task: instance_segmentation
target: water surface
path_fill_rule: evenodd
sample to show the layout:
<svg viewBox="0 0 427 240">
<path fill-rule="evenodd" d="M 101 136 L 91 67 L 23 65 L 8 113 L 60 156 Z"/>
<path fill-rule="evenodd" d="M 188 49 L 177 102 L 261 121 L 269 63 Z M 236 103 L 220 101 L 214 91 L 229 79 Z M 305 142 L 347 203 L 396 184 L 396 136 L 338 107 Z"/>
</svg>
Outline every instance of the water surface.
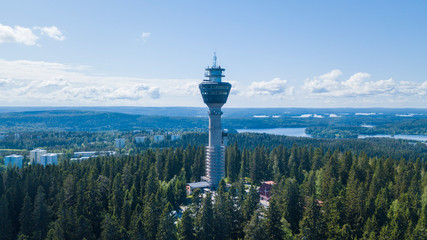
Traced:
<svg viewBox="0 0 427 240">
<path fill-rule="evenodd" d="M 311 137 L 310 135 L 305 133 L 305 129 L 307 128 L 271 128 L 269 129 L 237 129 L 237 132 L 240 133 L 250 132 L 253 133 L 262 133 L 278 135 L 290 136 L 299 137 Z"/>
<path fill-rule="evenodd" d="M 359 135 L 358 138 L 366 138 L 371 137 L 388 138 L 403 139 L 410 140 L 423 141 L 427 141 L 427 136 L 425 135 L 405 135 L 405 134 L 389 135 L 377 134 L 379 135 Z"/>
</svg>

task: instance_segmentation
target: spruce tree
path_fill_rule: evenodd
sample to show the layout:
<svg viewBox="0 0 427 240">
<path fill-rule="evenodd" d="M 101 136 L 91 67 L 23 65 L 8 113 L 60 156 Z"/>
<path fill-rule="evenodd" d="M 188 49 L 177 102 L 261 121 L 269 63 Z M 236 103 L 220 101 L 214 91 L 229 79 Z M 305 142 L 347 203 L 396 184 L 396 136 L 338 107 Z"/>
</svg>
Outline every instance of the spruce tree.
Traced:
<svg viewBox="0 0 427 240">
<path fill-rule="evenodd" d="M 325 224 L 323 216 L 321 211 L 321 207 L 316 197 L 312 196 L 307 199 L 307 203 L 304 210 L 303 217 L 300 223 L 300 234 L 302 238 L 313 240 L 318 240 L 325 239 Z"/>
<path fill-rule="evenodd" d="M 79 216 L 75 225 L 76 225 L 75 234 L 74 232 L 75 239 L 79 239 L 94 240 L 95 238 L 92 227 L 89 220 L 84 216 L 82 215 L 80 216 Z"/>
<path fill-rule="evenodd" d="M 197 239 L 203 240 L 207 240 L 214 239 L 214 219 L 212 205 L 212 199 L 210 193 L 208 192 L 202 202 L 201 207 L 197 215 L 197 227 L 198 225 Z"/>
<path fill-rule="evenodd" d="M 155 202 L 155 196 L 151 195 L 145 203 L 144 207 L 143 216 L 143 221 L 144 231 L 148 240 L 153 240 L 155 239 L 158 226 L 158 217 L 156 208 L 155 204 L 159 204 Z"/>
<path fill-rule="evenodd" d="M 31 200 L 28 194 L 26 194 L 21 211 L 19 218 L 20 226 L 20 230 L 19 234 L 21 234 L 25 236 L 30 237 L 33 231 L 32 227 L 34 222 L 33 223 L 33 218 L 32 214 L 33 210 L 32 207 Z"/>
<path fill-rule="evenodd" d="M 39 186 L 34 202 L 33 219 L 34 223 L 33 224 L 34 228 L 33 229 L 33 235 L 34 239 L 43 239 L 46 237 L 48 230 L 49 218 L 48 207 L 46 203 L 44 190 L 42 186 Z"/>
<path fill-rule="evenodd" d="M 111 215 L 107 213 L 104 218 L 102 222 L 102 226 L 101 239 L 104 240 L 112 240 L 125 239 L 126 237 L 124 229 L 121 228 L 119 222 L 115 216 L 111 216 Z"/>
<path fill-rule="evenodd" d="M 9 239 L 11 236 L 10 237 L 11 231 L 11 225 L 9 217 L 8 203 L 6 198 L 5 195 L 2 195 L 0 199 L 0 236 L 5 239 Z"/>
<path fill-rule="evenodd" d="M 192 214 L 190 209 L 186 209 L 188 210 L 185 210 L 180 221 L 178 225 L 178 239 L 181 240 L 196 240 L 194 227 L 193 220 L 191 214 Z"/>
<path fill-rule="evenodd" d="M 215 203 L 213 207 L 214 211 L 214 219 L 215 237 L 219 239 L 228 239 L 231 232 L 233 221 L 232 216 L 233 212 L 232 203 L 228 197 L 225 191 L 225 181 L 222 179 L 219 184 L 218 187 L 215 198 Z"/>
<path fill-rule="evenodd" d="M 295 238 L 292 233 L 292 231 L 290 227 L 290 225 L 287 221 L 285 217 L 284 216 L 281 218 L 281 222 L 282 238 L 284 240 L 295 240 Z"/>
<path fill-rule="evenodd" d="M 277 202 L 276 197 L 273 196 L 270 200 L 266 215 L 266 230 L 271 240 L 281 240 L 283 235 L 282 226 L 281 221 L 282 215 Z"/>
<path fill-rule="evenodd" d="M 139 204 L 138 204 L 135 209 L 132 215 L 131 220 L 130 228 L 129 233 L 130 238 L 136 240 L 144 240 L 146 239 L 144 230 L 143 215 L 143 211 Z"/>
<path fill-rule="evenodd" d="M 169 202 L 167 204 L 163 210 L 162 214 L 160 215 L 160 219 L 157 231 L 156 240 L 175 240 L 176 238 L 176 230 L 174 222 L 174 218 L 171 214 L 172 206 Z"/>
<path fill-rule="evenodd" d="M 254 212 L 258 209 L 259 205 L 259 199 L 260 199 L 258 191 L 257 191 L 255 186 L 251 185 L 249 191 L 249 193 L 246 199 L 244 200 L 242 208 L 243 215 L 243 219 L 245 222 L 250 220 Z"/>
<path fill-rule="evenodd" d="M 267 232 L 266 231 L 266 226 L 265 219 L 262 218 L 260 210 L 256 210 L 251 217 L 251 219 L 249 222 L 244 228 L 245 237 L 243 238 L 246 240 L 269 240 L 270 238 Z"/>
</svg>

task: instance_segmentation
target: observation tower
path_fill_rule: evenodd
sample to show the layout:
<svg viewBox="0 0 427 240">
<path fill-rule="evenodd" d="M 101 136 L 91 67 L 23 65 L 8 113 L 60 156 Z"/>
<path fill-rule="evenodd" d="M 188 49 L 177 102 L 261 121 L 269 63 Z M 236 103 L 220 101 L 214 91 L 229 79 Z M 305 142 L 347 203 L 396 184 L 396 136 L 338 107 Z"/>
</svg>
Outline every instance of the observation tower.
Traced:
<svg viewBox="0 0 427 240">
<path fill-rule="evenodd" d="M 221 108 L 227 101 L 231 88 L 231 84 L 227 82 L 222 82 L 223 73 L 224 69 L 217 65 L 217 58 L 215 53 L 214 55 L 212 67 L 207 67 L 205 75 L 208 79 L 202 80 L 204 81 L 198 85 L 204 102 L 209 108 L 208 115 L 209 113 L 209 144 L 206 148 L 206 176 L 204 176 L 204 180 L 208 182 L 214 189 L 216 187 L 225 174 L 225 148 L 223 138 L 227 134 L 223 132 L 221 125 L 221 117 L 222 113 Z"/>
</svg>

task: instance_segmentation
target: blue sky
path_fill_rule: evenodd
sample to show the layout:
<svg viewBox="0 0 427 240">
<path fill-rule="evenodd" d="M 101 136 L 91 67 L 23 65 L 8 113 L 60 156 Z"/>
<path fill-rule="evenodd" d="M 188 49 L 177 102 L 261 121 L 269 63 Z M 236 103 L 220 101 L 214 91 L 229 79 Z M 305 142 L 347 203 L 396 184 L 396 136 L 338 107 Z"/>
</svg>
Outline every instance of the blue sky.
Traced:
<svg viewBox="0 0 427 240">
<path fill-rule="evenodd" d="M 233 90 L 226 107 L 427 107 L 427 1 L 421 1 L 54 1 L 3 1 L 0 10 L 0 105 L 7 106 L 204 106 L 196 86 L 203 78 L 204 68 L 212 63 L 212 55 L 216 50 L 219 64 L 226 68 L 226 81 L 233 83 Z"/>
</svg>

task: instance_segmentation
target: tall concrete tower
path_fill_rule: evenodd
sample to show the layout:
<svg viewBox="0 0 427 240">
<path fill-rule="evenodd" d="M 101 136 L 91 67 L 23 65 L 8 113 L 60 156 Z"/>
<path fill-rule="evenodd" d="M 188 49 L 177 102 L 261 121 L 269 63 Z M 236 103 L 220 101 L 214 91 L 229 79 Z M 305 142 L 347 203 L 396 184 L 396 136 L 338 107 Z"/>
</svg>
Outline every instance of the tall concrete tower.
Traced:
<svg viewBox="0 0 427 240">
<path fill-rule="evenodd" d="M 222 82 L 223 73 L 224 69 L 217 65 L 217 58 L 215 53 L 212 67 L 207 67 L 205 75 L 208 79 L 202 80 L 204 81 L 198 85 L 204 102 L 209 108 L 209 144 L 206 148 L 206 176 L 203 178 L 215 188 L 221 179 L 225 174 L 225 147 L 222 140 L 223 133 L 221 125 L 221 117 L 222 113 L 221 108 L 226 102 L 231 88 L 231 84 L 226 82 Z"/>
</svg>

